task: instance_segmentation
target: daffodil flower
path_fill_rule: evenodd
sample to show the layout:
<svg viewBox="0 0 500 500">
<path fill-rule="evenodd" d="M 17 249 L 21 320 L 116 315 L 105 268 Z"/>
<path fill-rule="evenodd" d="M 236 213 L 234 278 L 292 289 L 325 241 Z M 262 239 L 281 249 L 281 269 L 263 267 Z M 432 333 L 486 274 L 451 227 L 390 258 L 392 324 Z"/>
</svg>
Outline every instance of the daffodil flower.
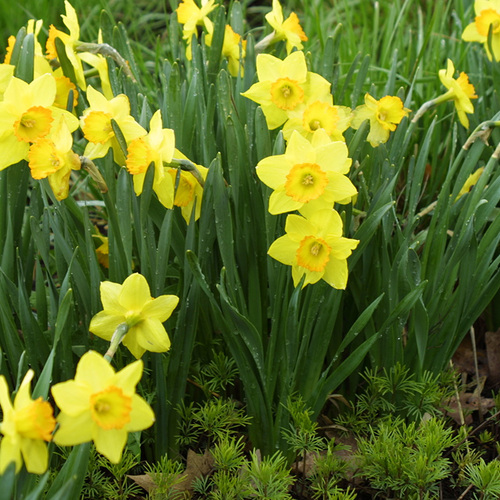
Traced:
<svg viewBox="0 0 500 500">
<path fill-rule="evenodd" d="M 177 168 L 166 168 L 167 174 L 171 176 L 174 186 L 177 183 L 174 200 L 174 205 L 180 207 L 183 218 L 189 224 L 192 214 L 193 207 L 196 201 L 194 220 L 198 220 L 201 214 L 201 209 L 203 193 L 203 188 L 199 180 L 190 172 Z M 194 164 L 200 176 L 205 181 L 208 173 L 208 168 L 198 164 Z M 176 149 L 174 155 L 175 159 L 180 159 L 189 160 L 183 153 Z"/>
<path fill-rule="evenodd" d="M 305 275 L 303 286 L 315 283 L 322 279 L 335 289 L 345 289 L 348 277 L 348 271 L 347 258 L 358 245 L 358 240 L 342 237 L 343 225 L 339 215 L 334 209 L 323 209 L 313 213 L 308 218 L 293 214 L 287 216 L 285 227 L 286 234 L 273 242 L 268 251 L 269 255 L 283 264 L 292 266 L 292 275 L 294 286 L 297 286 Z"/>
<path fill-rule="evenodd" d="M 370 130 L 367 139 L 374 148 L 385 142 L 389 139 L 390 132 L 396 130 L 397 126 L 410 111 L 409 109 L 405 108 L 400 98 L 395 96 L 386 96 L 377 101 L 368 92 L 365 96 L 365 104 L 359 106 L 354 110 L 351 125 L 352 129 L 358 129 L 365 120 L 369 120 L 370 126 Z"/>
<path fill-rule="evenodd" d="M 207 31 L 208 35 L 212 36 L 213 30 L 213 22 L 208 18 L 208 14 L 216 8 L 215 0 L 201 0 L 201 8 L 196 4 L 194 0 L 182 0 L 177 9 L 176 10 L 178 22 L 183 25 L 183 39 L 187 42 L 186 55 L 187 59 L 191 61 L 192 55 L 192 50 L 191 45 L 193 35 L 197 35 L 197 26 L 204 26 Z"/>
<path fill-rule="evenodd" d="M 20 470 L 24 459 L 27 471 L 36 474 L 43 474 L 48 468 L 48 453 L 46 442 L 51 441 L 56 422 L 53 416 L 53 411 L 50 404 L 40 398 L 33 400 L 30 394 L 30 385 L 34 375 L 33 370 L 28 370 L 21 384 L 12 404 L 7 383 L 4 376 L 0 376 L 0 404 L 4 418 L 0 426 L 0 431 L 3 435 L 0 444 L 0 474 L 2 474 L 10 463 L 14 462 L 16 466 L 16 473 Z"/>
<path fill-rule="evenodd" d="M 160 202 L 167 208 L 172 208 L 174 203 L 174 183 L 170 175 L 166 175 L 164 164 L 172 161 L 175 149 L 175 139 L 174 130 L 163 128 L 161 110 L 155 112 L 150 121 L 150 132 L 131 141 L 128 145 L 128 152 L 125 164 L 127 169 L 133 176 L 134 189 L 137 196 L 142 193 L 146 173 L 150 164 L 154 164 L 154 172 L 153 189 L 157 195 Z"/>
<path fill-rule="evenodd" d="M 79 170 L 81 166 L 80 160 L 78 155 L 72 151 L 73 141 L 72 135 L 65 121 L 61 117 L 53 127 L 49 135 L 36 140 L 30 147 L 28 155 L 28 163 L 33 179 L 42 179 L 48 177 L 49 183 L 57 200 L 65 199 L 68 195 L 69 189 L 69 181 L 71 170 Z"/>
<path fill-rule="evenodd" d="M 71 133 L 78 128 L 78 119 L 67 111 L 53 106 L 56 95 L 56 82 L 52 74 L 47 73 L 35 79 L 29 84 L 15 77 L 11 78 L 4 93 L 4 98 L 0 105 L 0 149 L 10 153 L 0 156 L 0 170 L 27 158 L 31 143 L 47 136 L 50 132 L 53 125 L 63 119 Z"/>
<path fill-rule="evenodd" d="M 469 128 L 469 121 L 466 114 L 470 114 L 474 112 L 474 108 L 471 99 L 475 99 L 478 97 L 473 86 L 470 82 L 466 73 L 461 72 L 458 78 L 454 79 L 455 68 L 452 61 L 448 58 L 446 71 L 443 69 L 439 71 L 439 77 L 442 83 L 449 91 L 434 100 L 434 104 L 438 104 L 449 100 L 453 100 L 455 105 L 460 122 L 465 128 Z"/>
<path fill-rule="evenodd" d="M 253 85 L 242 95 L 260 104 L 270 130 L 274 129 L 282 125 L 289 117 L 289 113 L 308 100 L 311 92 L 318 96 L 324 96 L 329 94 L 331 85 L 328 81 L 319 75 L 308 71 L 305 59 L 304 53 L 297 50 L 282 60 L 269 54 L 259 54 L 256 61 L 258 82 Z"/>
<path fill-rule="evenodd" d="M 55 45 L 55 39 L 60 38 L 64 44 L 66 54 L 74 70 L 78 86 L 83 90 L 87 89 L 82 62 L 76 53 L 76 49 L 81 43 L 79 39 L 80 35 L 80 28 L 76 12 L 68 0 L 65 0 L 65 15 L 61 15 L 62 20 L 69 32 L 69 34 L 59 30 L 55 26 L 51 25 L 49 29 L 49 36 L 46 43 L 46 48 L 47 56 L 51 59 L 57 59 L 57 53 Z"/>
<path fill-rule="evenodd" d="M 230 25 L 225 25 L 225 32 L 222 50 L 222 55 L 228 59 L 228 70 L 231 76 L 235 77 L 244 75 L 244 68 L 242 62 L 244 60 L 246 53 L 246 41 L 237 33 L 235 33 Z M 207 45 L 211 45 L 211 41 L 212 35 L 207 35 L 206 39 Z"/>
<path fill-rule="evenodd" d="M 348 203 L 357 192 L 355 187 L 346 175 L 352 163 L 345 143 L 338 141 L 332 142 L 324 130 L 318 130 L 310 142 L 294 130 L 284 154 L 267 157 L 260 161 L 255 169 L 261 181 L 274 190 L 269 199 L 269 211 L 272 215 L 301 209 L 306 205 L 311 205 L 314 209 L 323 208 L 333 208 L 333 203 Z"/>
<path fill-rule="evenodd" d="M 486 51 L 487 57 L 491 60 L 500 61 L 500 0 L 476 0 L 474 4 L 474 8 L 476 16 L 474 22 L 466 26 L 462 34 L 462 40 L 470 42 L 478 42 L 483 44 Z M 488 40 L 488 35 L 491 28 L 492 33 L 491 44 L 491 51 Z"/>
<path fill-rule="evenodd" d="M 125 165 L 125 158 L 114 132 L 111 120 L 115 120 L 121 131 L 127 143 L 147 133 L 135 120 L 130 114 L 130 104 L 128 98 L 125 94 L 121 94 L 109 100 L 101 93 L 90 85 L 87 90 L 87 98 L 90 106 L 84 112 L 80 121 L 82 130 L 86 139 L 89 141 L 85 149 L 84 156 L 91 159 L 100 158 L 106 155 L 110 148 L 112 148 L 115 162 L 120 165 Z"/>
<path fill-rule="evenodd" d="M 5 63 L 0 64 L 0 103 L 3 99 L 4 93 L 9 83 L 13 76 L 14 72 L 15 66 Z"/>
<path fill-rule="evenodd" d="M 111 340 L 116 329 L 123 323 L 127 324 L 128 330 L 122 342 L 138 360 L 146 350 L 154 352 L 166 352 L 170 347 L 170 340 L 163 324 L 170 316 L 180 300 L 176 295 L 162 295 L 156 298 L 151 298 L 149 286 L 144 276 L 134 272 L 121 284 L 106 281 L 101 283 L 100 291 L 103 310 L 94 316 L 90 322 L 89 331 L 106 340 Z"/>
<path fill-rule="evenodd" d="M 484 170 L 484 167 L 479 167 L 476 171 L 469 175 L 461 189 L 457 195 L 455 202 L 464 195 L 467 194 L 478 181 Z"/>
<path fill-rule="evenodd" d="M 272 38 L 269 42 L 270 43 L 281 41 L 286 41 L 286 50 L 289 55 L 294 48 L 302 50 L 303 46 L 301 42 L 308 40 L 300 24 L 298 17 L 293 11 L 285 21 L 284 18 L 281 4 L 280 4 L 279 0 L 273 0 L 272 7 L 272 11 L 265 15 L 265 19 L 273 29 Z"/>
<path fill-rule="evenodd" d="M 82 356 L 78 364 L 74 379 L 54 385 L 51 391 L 55 401 L 61 411 L 57 417 L 58 427 L 53 439 L 56 444 L 63 446 L 70 446 L 93 441 L 98 452 L 114 463 L 119 463 L 129 433 L 146 429 L 154 423 L 154 413 L 146 401 L 135 392 L 136 386 L 142 376 L 143 366 L 142 360 L 137 360 L 116 373 L 104 357 L 94 351 L 89 351 Z"/>
<path fill-rule="evenodd" d="M 314 134 L 317 130 L 321 129 L 325 131 L 332 141 L 345 141 L 343 134 L 348 128 L 350 124 L 352 112 L 349 107 L 333 105 L 333 100 L 330 93 L 324 96 L 310 97 L 307 103 L 296 108 L 296 110 L 289 112 L 289 118 L 285 123 L 283 127 L 283 136 L 288 142 L 294 129 L 306 138 L 311 141 Z"/>
</svg>

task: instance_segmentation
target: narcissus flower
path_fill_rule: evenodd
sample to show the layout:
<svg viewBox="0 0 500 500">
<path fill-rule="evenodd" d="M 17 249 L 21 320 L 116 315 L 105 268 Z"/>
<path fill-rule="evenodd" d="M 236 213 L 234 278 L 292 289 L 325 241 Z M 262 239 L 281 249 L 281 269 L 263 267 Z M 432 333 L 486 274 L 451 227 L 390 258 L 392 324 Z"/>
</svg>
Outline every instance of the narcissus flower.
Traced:
<svg viewBox="0 0 500 500">
<path fill-rule="evenodd" d="M 163 128 L 161 110 L 155 112 L 150 121 L 150 132 L 131 141 L 128 145 L 128 152 L 125 164 L 127 169 L 133 176 L 134 189 L 137 196 L 142 193 L 146 173 L 150 164 L 154 163 L 154 172 L 153 189 L 157 195 L 160 202 L 167 208 L 172 208 L 174 203 L 174 183 L 170 175 L 166 175 L 164 164 L 172 161 L 175 149 L 175 139 L 174 130 Z"/>
<path fill-rule="evenodd" d="M 72 151 L 73 139 L 66 123 L 61 117 L 53 127 L 49 135 L 36 140 L 30 147 L 28 155 L 28 163 L 33 179 L 42 179 L 48 177 L 49 183 L 54 193 L 55 197 L 59 200 L 65 199 L 68 195 L 71 170 L 79 170 L 81 166 L 80 160 L 78 155 Z"/>
<path fill-rule="evenodd" d="M 154 352 L 166 352 L 170 347 L 170 340 L 163 324 L 170 316 L 180 300 L 176 295 L 162 295 L 156 298 L 151 298 L 149 286 L 144 276 L 134 272 L 121 284 L 106 281 L 101 283 L 100 290 L 103 310 L 92 318 L 89 328 L 90 332 L 106 340 L 111 340 L 113 334 L 119 325 L 126 323 L 128 327 L 128 331 L 122 342 L 138 360 L 146 350 Z"/>
<path fill-rule="evenodd" d="M 453 99 L 460 122 L 465 128 L 469 128 L 469 121 L 466 114 L 470 114 L 474 112 L 474 108 L 471 99 L 478 99 L 474 87 L 470 82 L 466 73 L 461 72 L 458 78 L 454 79 L 455 68 L 452 61 L 448 58 L 446 71 L 443 69 L 439 71 L 439 77 L 442 83 L 449 91 L 435 100 L 436 104 Z"/>
<path fill-rule="evenodd" d="M 500 0 L 476 0 L 474 4 L 474 8 L 476 16 L 474 22 L 466 26 L 461 38 L 465 41 L 482 43 L 490 60 L 500 61 Z M 488 40 L 488 36 L 490 29 L 492 33 L 491 42 L 491 51 Z"/>
<path fill-rule="evenodd" d="M 55 401 L 61 411 L 57 417 L 59 426 L 54 436 L 54 442 L 62 446 L 70 446 L 93 441 L 98 452 L 114 463 L 119 463 L 129 433 L 146 429 L 154 423 L 154 413 L 145 400 L 135 393 L 136 386 L 142 376 L 143 366 L 142 360 L 136 361 L 116 373 L 107 361 L 99 354 L 90 350 L 82 356 L 78 364 L 74 379 L 54 385 L 51 391 Z"/>
<path fill-rule="evenodd" d="M 125 94 L 121 94 L 109 100 L 101 93 L 89 85 L 87 92 L 87 98 L 90 106 L 85 110 L 81 119 L 81 128 L 85 137 L 89 142 L 85 149 L 84 156 L 92 159 L 104 157 L 110 148 L 112 148 L 115 162 L 123 166 L 125 163 L 125 158 L 114 132 L 111 120 L 114 119 L 121 131 L 127 143 L 141 136 L 146 135 L 146 131 L 140 126 L 130 114 L 130 104 L 128 98 Z"/>
<path fill-rule="evenodd" d="M 243 40 L 239 34 L 234 32 L 230 25 L 226 25 L 222 51 L 222 55 L 228 59 L 228 70 L 231 76 L 235 77 L 244 75 L 243 61 L 246 54 L 246 40 Z"/>
<path fill-rule="evenodd" d="M 204 26 L 207 31 L 208 35 L 212 35 L 213 31 L 213 22 L 208 18 L 208 14 L 216 8 L 215 0 L 201 0 L 201 8 L 196 4 L 194 0 L 182 0 L 177 9 L 176 10 L 178 23 L 183 25 L 183 39 L 187 42 L 186 56 L 189 61 L 192 57 L 192 48 L 191 50 L 192 37 L 197 35 L 197 26 Z"/>
<path fill-rule="evenodd" d="M 478 181 L 484 170 L 484 167 L 479 167 L 476 171 L 469 175 L 461 189 L 457 195 L 456 199 L 454 200 L 456 201 L 464 195 L 467 194 Z"/>
<path fill-rule="evenodd" d="M 77 15 L 75 10 L 69 2 L 65 0 L 65 15 L 61 15 L 63 22 L 69 31 L 69 34 L 59 30 L 55 26 L 51 25 L 49 29 L 49 36 L 46 43 L 47 56 L 51 59 L 57 59 L 57 53 L 55 43 L 55 38 L 60 38 L 64 45 L 66 54 L 74 70 L 78 86 L 85 91 L 86 84 L 82 62 L 75 49 L 81 44 L 79 39 L 80 35 L 80 28 Z"/>
<path fill-rule="evenodd" d="M 330 285 L 337 289 L 345 289 L 348 277 L 347 258 L 358 245 L 358 240 L 342 237 L 342 221 L 338 213 L 331 209 L 323 209 L 315 212 L 307 218 L 294 214 L 288 215 L 285 225 L 286 234 L 274 241 L 268 251 L 269 255 L 283 264 L 292 266 L 292 276 L 295 287 L 299 284 L 303 276 L 305 276 L 303 286 L 323 279 Z"/>
<path fill-rule="evenodd" d="M 198 220 L 201 214 L 201 208 L 203 193 L 203 187 L 198 179 L 190 172 L 175 168 L 166 168 L 167 174 L 171 176 L 175 187 L 176 182 L 178 187 L 175 192 L 174 205 L 180 207 L 183 218 L 189 224 L 192 214 L 193 208 L 196 202 L 194 220 Z M 198 164 L 194 164 L 202 180 L 205 181 L 208 173 L 208 168 Z M 189 160 L 183 153 L 176 149 L 174 155 L 176 159 L 180 159 Z"/>
<path fill-rule="evenodd" d="M 16 464 L 16 472 L 20 470 L 24 459 L 27 471 L 36 474 L 41 474 L 46 471 L 48 464 L 48 453 L 46 443 L 52 439 L 52 433 L 56 424 L 51 405 L 40 397 L 34 400 L 30 396 L 30 385 L 34 375 L 33 370 L 28 370 L 14 399 L 14 404 L 11 403 L 8 386 L 4 376 L 0 376 L 0 404 L 4 418 L 0 426 L 0 431 L 3 435 L 0 444 L 0 473 L 1 475 L 12 461 Z"/>
<path fill-rule="evenodd" d="M 292 134 L 284 154 L 267 157 L 260 161 L 256 168 L 257 175 L 263 182 L 274 190 L 269 199 L 269 212 L 273 214 L 283 213 L 301 209 L 306 205 L 316 208 L 333 208 L 333 203 L 348 203 L 357 192 L 355 187 L 346 175 L 352 162 L 348 155 L 346 143 L 338 141 L 332 142 L 324 130 L 318 130 L 310 142 L 294 130 Z"/>
<path fill-rule="evenodd" d="M 96 249 L 96 254 L 98 262 L 105 268 L 109 268 L 109 241 L 108 237 L 103 235 L 97 230 L 97 234 L 91 235 L 100 241 L 100 245 Z"/>
<path fill-rule="evenodd" d="M 333 100 L 330 93 L 325 100 L 320 100 L 310 99 L 307 104 L 292 112 L 289 112 L 289 117 L 283 128 L 283 136 L 287 141 L 291 136 L 294 129 L 310 141 L 315 132 L 320 129 L 325 131 L 332 141 L 345 141 L 343 133 L 349 127 L 352 113 L 350 108 L 343 106 L 339 106 L 333 105 Z"/>
<path fill-rule="evenodd" d="M 272 11 L 266 14 L 265 18 L 274 31 L 272 42 L 282 41 L 286 41 L 286 46 L 287 54 L 291 54 L 290 53 L 294 47 L 300 50 L 303 48 L 302 41 L 307 41 L 308 39 L 303 30 L 300 24 L 298 17 L 293 11 L 285 21 L 283 14 L 282 7 L 279 0 L 273 0 L 272 7 Z"/>
<path fill-rule="evenodd" d="M 9 152 L 0 157 L 0 170 L 27 158 L 28 153 L 31 143 L 48 135 L 54 123 L 58 123 L 60 119 L 64 120 L 71 133 L 78 127 L 78 119 L 73 115 L 65 110 L 53 106 L 56 95 L 56 82 L 52 74 L 47 73 L 35 79 L 29 84 L 15 77 L 11 78 L 4 94 L 4 98 L 0 105 L 0 150 Z"/>
<path fill-rule="evenodd" d="M 309 95 L 313 88 L 316 95 L 328 94 L 330 90 L 330 83 L 322 77 L 312 72 L 308 72 L 304 53 L 297 50 L 282 60 L 269 54 L 258 54 L 256 63 L 259 82 L 254 84 L 242 95 L 260 104 L 267 121 L 268 128 L 272 130 L 282 125 L 289 117 L 289 113 L 295 109 L 309 98 Z"/>
<path fill-rule="evenodd" d="M 385 142 L 389 139 L 390 132 L 396 130 L 397 126 L 410 111 L 410 110 L 404 107 L 400 98 L 393 96 L 386 96 L 379 100 L 374 99 L 368 92 L 365 96 L 365 104 L 357 107 L 353 112 L 353 117 L 351 123 L 351 128 L 358 129 L 365 120 L 369 120 L 370 124 L 370 130 L 367 139 L 374 148 Z"/>
</svg>

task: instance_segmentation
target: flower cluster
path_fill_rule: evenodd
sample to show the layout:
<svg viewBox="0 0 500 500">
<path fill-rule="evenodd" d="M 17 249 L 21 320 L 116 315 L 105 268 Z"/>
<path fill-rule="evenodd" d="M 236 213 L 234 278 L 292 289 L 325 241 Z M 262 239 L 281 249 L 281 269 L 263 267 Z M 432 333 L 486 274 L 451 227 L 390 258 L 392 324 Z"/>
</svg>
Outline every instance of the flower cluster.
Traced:
<svg viewBox="0 0 500 500">
<path fill-rule="evenodd" d="M 94 351 L 89 351 L 81 357 L 77 367 L 75 379 L 56 384 L 52 388 L 52 395 L 60 411 L 55 419 L 52 406 L 42 398 L 32 399 L 30 393 L 30 387 L 34 374 L 33 370 L 28 370 L 12 403 L 10 398 L 8 385 L 4 375 L 0 376 L 0 404 L 3 415 L 0 431 L 3 435 L 0 445 L 0 475 L 13 461 L 17 472 L 21 469 L 23 461 L 29 473 L 42 474 L 48 469 L 48 456 L 47 443 L 52 441 L 60 446 L 70 446 L 93 441 L 98 451 L 114 463 L 119 463 L 129 433 L 146 429 L 154 423 L 154 413 L 144 399 L 135 393 L 135 388 L 142 375 L 143 364 L 140 359 L 116 373 L 106 360 L 99 354 Z"/>
<path fill-rule="evenodd" d="M 93 44 L 80 41 L 80 29 L 75 9 L 65 0 L 66 14 L 61 17 L 69 33 L 50 27 L 45 53 L 38 39 L 43 21 L 28 22 L 27 32 L 35 36 L 35 45 L 33 66 L 34 79 L 29 83 L 15 76 L 15 66 L 10 63 L 16 38 L 10 37 L 5 62 L 0 65 L 0 150 L 10 152 L 1 156 L 0 170 L 24 160 L 28 162 L 32 177 L 38 180 L 47 178 L 56 199 L 61 200 L 68 196 L 71 172 L 89 164 L 88 160 L 103 158 L 111 149 L 115 163 L 127 170 L 133 177 L 134 188 L 137 195 L 142 193 L 145 175 L 150 165 L 154 165 L 153 190 L 166 208 L 181 207 L 184 218 L 189 223 L 193 207 L 197 199 L 195 218 L 199 218 L 203 183 L 208 169 L 193 163 L 175 147 L 174 130 L 163 127 L 163 119 L 159 110 L 154 113 L 147 131 L 131 114 L 129 98 L 124 94 L 114 95 L 111 89 L 106 56 L 112 56 L 122 67 L 125 74 L 131 73 L 127 65 L 116 52 L 99 38 L 99 43 Z M 52 66 L 58 66 L 58 41 L 62 42 L 65 57 L 70 61 L 75 77 L 74 82 L 63 75 L 60 67 L 53 71 Z M 86 82 L 84 64 L 96 69 L 100 77 L 101 91 Z M 82 158 L 73 151 L 73 133 L 78 130 L 86 140 Z M 75 110 L 84 92 L 88 105 L 78 117 Z M 177 176 L 181 176 L 181 182 L 175 183 Z M 183 170 L 185 164 L 189 164 L 189 169 Z"/>
</svg>

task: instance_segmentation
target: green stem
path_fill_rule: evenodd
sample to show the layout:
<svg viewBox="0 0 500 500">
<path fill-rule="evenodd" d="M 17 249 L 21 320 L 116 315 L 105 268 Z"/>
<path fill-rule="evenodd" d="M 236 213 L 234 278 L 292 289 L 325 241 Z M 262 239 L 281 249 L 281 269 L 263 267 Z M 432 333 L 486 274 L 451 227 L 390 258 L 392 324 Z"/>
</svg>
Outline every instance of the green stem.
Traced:
<svg viewBox="0 0 500 500">
<path fill-rule="evenodd" d="M 119 345 L 127 333 L 129 329 L 129 325 L 126 323 L 121 323 L 116 329 L 111 339 L 110 345 L 104 357 L 110 363 L 112 359 L 117 350 Z"/>
</svg>

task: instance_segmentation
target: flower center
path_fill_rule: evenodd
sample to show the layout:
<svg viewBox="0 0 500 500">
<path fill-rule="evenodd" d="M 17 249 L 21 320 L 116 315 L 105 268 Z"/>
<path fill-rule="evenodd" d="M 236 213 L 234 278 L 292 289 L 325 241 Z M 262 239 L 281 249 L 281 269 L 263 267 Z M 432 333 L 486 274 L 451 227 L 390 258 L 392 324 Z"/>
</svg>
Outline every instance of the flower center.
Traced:
<svg viewBox="0 0 500 500">
<path fill-rule="evenodd" d="M 304 112 L 303 117 L 303 128 L 310 133 L 322 128 L 330 135 L 336 130 L 339 119 L 337 111 L 335 108 L 327 103 L 316 101 L 308 106 Z"/>
<path fill-rule="evenodd" d="M 33 142 L 37 139 L 46 136 L 49 132 L 53 118 L 50 109 L 40 106 L 35 106 L 30 108 L 22 115 L 20 119 L 14 123 L 14 132 L 19 141 L 29 142 Z"/>
<path fill-rule="evenodd" d="M 130 420 L 130 413 L 132 408 L 131 397 L 124 395 L 121 388 L 114 386 L 110 386 L 104 390 L 93 394 L 90 399 L 91 414 L 92 418 L 97 425 L 103 429 L 107 430 L 114 429 L 122 429 Z"/>
<path fill-rule="evenodd" d="M 40 397 L 21 409 L 16 411 L 14 416 L 17 432 L 26 438 L 38 440 L 50 441 L 52 438 L 52 433 L 55 427 L 56 422 L 53 416 L 53 410 L 51 405 Z"/>
<path fill-rule="evenodd" d="M 302 239 L 296 252 L 297 262 L 298 265 L 313 272 L 320 272 L 324 270 L 330 258 L 331 247 L 322 239 L 311 235 Z"/>
<path fill-rule="evenodd" d="M 500 13 L 493 9 L 485 9 L 480 12 L 480 15 L 475 18 L 475 22 L 478 33 L 483 36 L 487 37 L 491 25 L 492 33 L 496 34 L 500 32 Z"/>
<path fill-rule="evenodd" d="M 111 120 L 112 116 L 108 113 L 101 111 L 91 111 L 84 119 L 84 124 L 82 128 L 85 138 L 90 142 L 104 144 L 114 136 L 113 127 L 112 129 Z"/>
<path fill-rule="evenodd" d="M 321 169 L 319 165 L 313 163 L 295 164 L 286 177 L 285 190 L 286 194 L 295 201 L 305 203 L 318 198 L 322 195 L 328 183 L 328 179 L 326 173 Z"/>
<path fill-rule="evenodd" d="M 131 141 L 128 147 L 128 153 L 126 161 L 126 167 L 130 174 L 140 174 L 146 172 L 152 160 L 152 153 L 151 148 L 144 138 L 139 138 Z"/>
<path fill-rule="evenodd" d="M 304 95 L 304 91 L 297 81 L 286 78 L 281 78 L 272 83 L 271 88 L 271 101 L 279 108 L 285 110 L 293 110 L 297 105 L 303 101 Z"/>
<path fill-rule="evenodd" d="M 401 99 L 394 96 L 386 96 L 378 101 L 377 106 L 376 118 L 379 123 L 384 129 L 392 131 L 396 130 L 396 125 L 399 124 L 406 114 Z"/>
</svg>

